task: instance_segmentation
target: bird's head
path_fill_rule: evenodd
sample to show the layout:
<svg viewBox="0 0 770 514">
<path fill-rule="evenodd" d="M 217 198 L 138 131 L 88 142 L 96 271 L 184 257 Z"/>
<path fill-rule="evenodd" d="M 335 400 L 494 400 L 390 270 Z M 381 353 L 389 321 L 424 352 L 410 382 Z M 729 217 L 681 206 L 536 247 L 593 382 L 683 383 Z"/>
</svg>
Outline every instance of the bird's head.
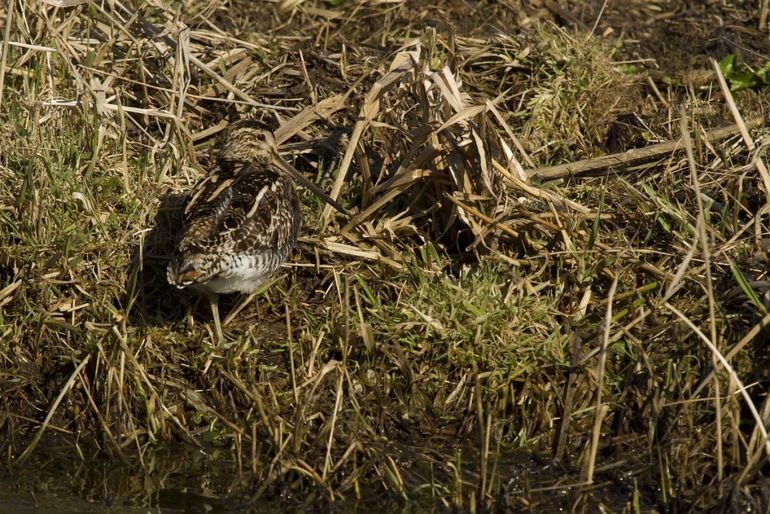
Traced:
<svg viewBox="0 0 770 514">
<path fill-rule="evenodd" d="M 265 164 L 271 163 L 277 155 L 277 149 L 274 138 L 271 132 L 258 122 L 254 120 L 241 120 L 229 125 L 219 150 L 218 157 L 220 161 L 231 162 L 255 162 Z"/>
</svg>

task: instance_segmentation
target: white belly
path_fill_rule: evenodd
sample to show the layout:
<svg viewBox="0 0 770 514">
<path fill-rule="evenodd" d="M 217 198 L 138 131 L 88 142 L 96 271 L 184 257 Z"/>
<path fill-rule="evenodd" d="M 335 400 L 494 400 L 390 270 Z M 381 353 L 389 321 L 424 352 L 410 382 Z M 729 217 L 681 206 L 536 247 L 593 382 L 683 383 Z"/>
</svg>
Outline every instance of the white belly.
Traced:
<svg viewBox="0 0 770 514">
<path fill-rule="evenodd" d="M 190 287 L 205 294 L 250 293 L 259 287 L 273 272 L 277 267 L 269 264 L 266 259 L 255 256 L 237 256 L 230 259 L 220 272 L 207 281 L 195 284 Z"/>
</svg>

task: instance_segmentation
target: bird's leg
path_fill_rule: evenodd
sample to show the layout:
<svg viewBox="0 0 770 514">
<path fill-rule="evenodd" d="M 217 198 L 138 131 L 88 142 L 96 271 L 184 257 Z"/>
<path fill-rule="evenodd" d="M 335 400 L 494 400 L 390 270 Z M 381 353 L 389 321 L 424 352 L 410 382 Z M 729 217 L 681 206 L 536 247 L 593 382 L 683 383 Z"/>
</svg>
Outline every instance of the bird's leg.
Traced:
<svg viewBox="0 0 770 514">
<path fill-rule="evenodd" d="M 218 305 L 218 294 L 210 294 L 209 299 L 213 320 L 214 320 L 216 336 L 218 345 L 222 345 L 224 342 L 224 337 L 220 320 Z"/>
</svg>

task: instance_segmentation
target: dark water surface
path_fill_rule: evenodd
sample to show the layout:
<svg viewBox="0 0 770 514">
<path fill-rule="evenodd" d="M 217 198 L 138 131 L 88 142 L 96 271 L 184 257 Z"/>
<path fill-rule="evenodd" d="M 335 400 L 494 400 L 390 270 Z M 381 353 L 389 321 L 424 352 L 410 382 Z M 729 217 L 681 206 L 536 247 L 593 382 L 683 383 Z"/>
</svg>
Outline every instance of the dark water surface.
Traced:
<svg viewBox="0 0 770 514">
<path fill-rule="evenodd" d="M 49 447 L 38 448 L 27 463 L 0 471 L 0 513 L 94 513 L 98 512 L 119 513 L 165 513 L 253 512 L 258 514 L 286 510 L 278 507 L 282 501 L 250 501 L 250 494 L 255 489 L 250 471 L 239 470 L 229 452 L 214 448 L 205 450 L 182 444 L 171 447 L 151 449 L 127 464 L 117 460 L 91 459 L 74 460 L 71 446 L 66 454 L 64 447 L 58 452 Z"/>
<path fill-rule="evenodd" d="M 258 514 L 278 512 L 385 512 L 444 512 L 453 510 L 452 502 L 457 500 L 452 478 L 440 472 L 446 463 L 458 464 L 454 469 L 461 469 L 461 512 L 469 511 L 468 493 L 475 494 L 473 484 L 479 484 L 477 452 L 472 448 L 456 449 L 455 456 L 434 454 L 433 461 L 414 460 L 420 449 L 416 446 L 388 447 L 388 453 L 397 457 L 410 499 L 406 500 L 394 491 L 385 493 L 381 482 L 368 486 L 362 482 L 358 500 L 351 491 L 346 500 L 330 503 L 326 492 L 318 487 L 307 489 L 300 484 L 282 483 L 266 490 L 260 498 L 253 497 L 259 486 L 259 477 L 251 472 L 245 462 L 240 467 L 231 449 L 216 447 L 200 448 L 182 444 L 149 448 L 126 464 L 118 460 L 90 459 L 84 450 L 80 460 L 72 445 L 45 436 L 28 461 L 8 468 L 4 462 L 0 469 L 0 514 L 107 513 L 185 513 L 246 512 Z M 549 512 L 570 511 L 572 506 L 580 504 L 589 511 L 602 508 L 611 512 L 622 511 L 634 502 L 648 509 L 655 506 L 655 492 L 645 487 L 638 488 L 635 477 L 618 473 L 605 474 L 589 492 L 577 498 L 574 471 L 522 450 L 502 456 L 498 461 L 495 473 L 502 489 L 490 505 L 495 511 L 508 512 L 537 509 Z"/>
<path fill-rule="evenodd" d="M 407 505 L 398 495 L 365 494 L 366 501 L 347 501 L 331 505 L 324 497 L 317 497 L 321 492 L 311 492 L 308 498 L 293 497 L 280 490 L 269 490 L 259 499 L 252 497 L 259 485 L 251 470 L 240 468 L 231 451 L 218 448 L 202 449 L 182 444 L 149 450 L 139 459 L 125 464 L 118 460 L 90 459 L 86 456 L 81 460 L 74 458 L 72 447 L 57 449 L 49 440 L 49 445 L 41 444 L 26 463 L 9 468 L 0 466 L 0 514 L 34 513 L 38 514 L 71 513 L 75 514 L 106 513 L 161 513 L 165 514 L 184 513 L 246 512 L 258 514 L 280 512 L 348 512 L 369 511 L 376 505 L 376 512 L 400 512 Z M 434 510 L 426 504 L 419 512 Z"/>
</svg>

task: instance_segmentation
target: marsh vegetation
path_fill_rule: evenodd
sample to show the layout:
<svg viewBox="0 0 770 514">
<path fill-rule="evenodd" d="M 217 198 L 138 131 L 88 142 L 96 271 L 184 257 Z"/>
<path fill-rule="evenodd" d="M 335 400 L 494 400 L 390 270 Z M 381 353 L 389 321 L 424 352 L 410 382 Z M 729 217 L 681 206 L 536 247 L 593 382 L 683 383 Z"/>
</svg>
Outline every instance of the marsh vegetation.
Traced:
<svg viewBox="0 0 770 514">
<path fill-rule="evenodd" d="M 769 175 L 765 164 L 767 90 L 759 80 L 738 91 L 740 78 L 770 61 L 766 11 L 751 2 L 542 2 L 441 0 L 428 7 L 417 1 L 150 2 L 8 1 L 0 9 L 4 35 L 0 67 L 0 380 L 0 497 L 71 493 L 95 504 L 179 508 L 349 510 L 375 505 L 393 510 L 521 511 L 561 507 L 582 511 L 768 510 L 768 297 Z M 292 163 L 354 214 L 348 218 L 303 189 L 305 227 L 290 262 L 247 304 L 241 296 L 221 299 L 226 344 L 216 345 L 207 303 L 168 286 L 164 273 L 186 199 L 228 122 L 257 118 L 273 130 L 280 144 L 311 143 L 313 150 L 291 153 Z"/>
</svg>

